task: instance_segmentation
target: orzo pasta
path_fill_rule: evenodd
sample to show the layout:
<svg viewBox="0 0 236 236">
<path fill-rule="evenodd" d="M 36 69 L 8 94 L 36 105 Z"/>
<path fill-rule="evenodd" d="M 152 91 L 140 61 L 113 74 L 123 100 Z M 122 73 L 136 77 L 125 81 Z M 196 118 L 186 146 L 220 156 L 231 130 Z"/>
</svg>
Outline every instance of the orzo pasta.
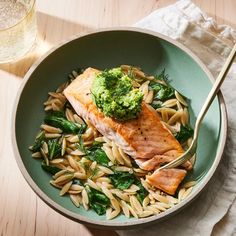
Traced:
<svg viewBox="0 0 236 236">
<path fill-rule="evenodd" d="M 63 84 L 54 92 L 49 92 L 48 100 L 44 103 L 46 115 L 44 122 L 40 127 L 40 131 L 36 138 L 34 145 L 29 148 L 32 152 L 32 157 L 42 161 L 42 169 L 52 175 L 51 185 L 59 189 L 60 196 L 69 195 L 71 200 L 75 207 L 79 207 L 83 206 L 86 210 L 92 209 L 99 215 L 106 214 L 107 219 L 112 219 L 120 214 L 124 214 L 127 217 L 143 218 L 158 214 L 169 209 L 187 197 L 191 192 L 196 182 L 191 181 L 182 185 L 173 197 L 149 184 L 144 178 L 152 173 L 151 172 L 140 168 L 131 157 L 127 154 L 108 137 L 102 136 L 90 122 L 85 120 L 78 116 L 62 92 L 80 73 L 80 71 L 73 71 L 69 76 L 69 80 Z M 143 101 L 152 106 L 160 117 L 163 124 L 175 138 L 179 141 L 183 148 L 187 147 L 193 132 L 189 124 L 188 102 L 181 94 L 168 84 L 167 77 L 164 71 L 158 76 L 151 76 L 147 75 L 139 68 L 126 65 L 121 66 L 122 71 L 131 77 L 133 87 L 139 89 L 143 95 Z"/>
</svg>

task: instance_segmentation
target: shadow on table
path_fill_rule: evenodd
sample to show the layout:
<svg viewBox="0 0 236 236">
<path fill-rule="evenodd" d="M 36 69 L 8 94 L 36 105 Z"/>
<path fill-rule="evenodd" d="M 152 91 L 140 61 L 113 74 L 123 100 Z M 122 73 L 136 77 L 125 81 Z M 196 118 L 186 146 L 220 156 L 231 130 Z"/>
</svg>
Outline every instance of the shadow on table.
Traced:
<svg viewBox="0 0 236 236">
<path fill-rule="evenodd" d="M 92 234 L 90 235 L 97 236 L 109 236 L 107 235 L 112 236 L 118 236 L 118 235 L 115 231 L 107 230 L 93 229 L 95 228 L 86 227 L 86 229 Z"/>
<path fill-rule="evenodd" d="M 23 78 L 26 73 L 35 61 L 48 51 L 51 48 L 64 40 L 80 33 L 92 30 L 92 27 L 82 24 L 72 22 L 40 12 L 37 12 L 37 21 L 38 33 L 37 38 L 35 44 L 31 50 L 31 51 L 26 54 L 23 58 L 11 63 L 8 63 L 0 65 L 0 69 L 16 75 L 17 76 Z"/>
</svg>

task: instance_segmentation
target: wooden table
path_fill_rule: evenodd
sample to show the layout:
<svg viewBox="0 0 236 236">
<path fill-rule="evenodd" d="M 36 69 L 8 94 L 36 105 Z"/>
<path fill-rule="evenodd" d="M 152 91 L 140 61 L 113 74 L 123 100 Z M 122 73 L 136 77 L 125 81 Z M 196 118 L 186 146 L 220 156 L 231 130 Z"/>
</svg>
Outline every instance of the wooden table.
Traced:
<svg viewBox="0 0 236 236">
<path fill-rule="evenodd" d="M 35 49 L 27 55 L 21 60 L 14 63 L 2 65 L 0 67 L 0 174 L 0 235 L 5 236 L 30 236 L 35 235 L 39 236 L 82 235 L 84 236 L 95 235 L 111 236 L 118 235 L 114 232 L 88 228 L 65 218 L 50 208 L 36 196 L 23 178 L 18 168 L 14 159 L 10 137 L 11 116 L 13 103 L 18 89 L 23 77 L 29 68 L 36 59 L 54 45 L 71 36 L 79 33 L 89 31 L 103 27 L 120 26 L 129 26 L 158 8 L 163 7 L 176 1 L 174 0 L 92 0 L 37 0 L 37 6 L 38 28 L 39 35 Z M 194 2 L 215 19 L 220 24 L 224 23 L 236 27 L 236 1 L 232 0 L 194 0 Z"/>
</svg>

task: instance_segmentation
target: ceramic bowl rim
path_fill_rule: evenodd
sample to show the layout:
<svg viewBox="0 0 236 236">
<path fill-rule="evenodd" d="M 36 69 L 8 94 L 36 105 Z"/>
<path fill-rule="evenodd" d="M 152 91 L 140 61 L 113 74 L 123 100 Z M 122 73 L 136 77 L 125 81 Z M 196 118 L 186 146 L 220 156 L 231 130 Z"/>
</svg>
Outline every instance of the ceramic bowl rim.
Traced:
<svg viewBox="0 0 236 236">
<path fill-rule="evenodd" d="M 151 223 L 163 220 L 177 212 L 184 207 L 188 205 L 191 201 L 197 197 L 207 184 L 213 175 L 221 160 L 226 141 L 227 133 L 227 115 L 225 103 L 221 92 L 218 93 L 218 98 L 220 109 L 221 120 L 220 137 L 220 141 L 214 162 L 205 176 L 194 192 L 188 198 L 167 211 L 151 217 L 132 220 L 133 221 L 117 222 L 107 220 L 105 221 L 94 220 L 76 213 L 72 212 L 55 202 L 42 191 L 30 176 L 21 158 L 17 145 L 16 134 L 15 130 L 17 109 L 23 91 L 25 86 L 30 79 L 32 74 L 37 68 L 48 56 L 61 47 L 70 42 L 90 35 L 112 31 L 127 31 L 137 33 L 145 34 L 159 38 L 172 44 L 186 53 L 191 57 L 206 74 L 209 79 L 213 84 L 214 80 L 214 77 L 200 59 L 192 52 L 182 44 L 168 37 L 154 31 L 133 27 L 112 27 L 108 28 L 105 28 L 76 35 L 64 41 L 51 49 L 34 63 L 24 77 L 23 81 L 18 91 L 13 108 L 11 131 L 11 136 L 14 154 L 16 161 L 21 172 L 25 179 L 33 190 L 46 204 L 64 216 L 74 221 L 95 227 L 100 228 L 122 229 L 131 228 L 140 225 L 151 224 Z"/>
</svg>

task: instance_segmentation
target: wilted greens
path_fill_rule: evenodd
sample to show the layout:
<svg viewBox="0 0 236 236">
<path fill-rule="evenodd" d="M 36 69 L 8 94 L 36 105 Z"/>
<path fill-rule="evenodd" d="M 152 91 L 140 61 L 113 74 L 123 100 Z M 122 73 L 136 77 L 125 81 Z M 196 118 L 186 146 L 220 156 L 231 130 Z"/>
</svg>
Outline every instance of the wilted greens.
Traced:
<svg viewBox="0 0 236 236">
<path fill-rule="evenodd" d="M 142 202 L 144 198 L 148 195 L 148 191 L 143 187 L 140 181 L 133 173 L 125 172 L 119 172 L 117 171 L 113 173 L 115 174 L 109 176 L 110 179 L 115 188 L 117 188 L 121 190 L 127 189 L 133 184 L 137 185 L 140 189 L 137 192 L 137 197 L 140 202 Z"/>
<path fill-rule="evenodd" d="M 50 160 L 59 156 L 61 152 L 61 144 L 60 144 L 58 139 L 49 139 L 47 143 L 48 145 L 48 150 L 49 158 Z"/>
<path fill-rule="evenodd" d="M 41 164 L 42 169 L 49 173 L 53 175 L 57 173 L 59 170 L 60 172 L 60 169 L 54 166 L 46 165 L 45 161 L 44 160 Z"/>
<path fill-rule="evenodd" d="M 135 175 L 132 174 L 128 172 L 115 172 L 114 174 L 110 175 L 110 177 L 111 181 L 115 188 L 121 189 L 122 190 L 127 189 L 134 183 L 136 179 Z"/>
<path fill-rule="evenodd" d="M 175 138 L 181 143 L 183 143 L 189 139 L 191 137 L 192 137 L 194 131 L 193 130 L 191 127 L 186 125 L 186 126 L 181 125 L 180 130 L 180 131 L 175 134 Z"/>
<path fill-rule="evenodd" d="M 45 139 L 45 135 L 43 131 L 36 137 L 34 144 L 31 149 L 32 152 L 36 152 L 40 151 L 40 149 Z"/>
<path fill-rule="evenodd" d="M 69 133 L 76 134 L 83 133 L 86 129 L 87 126 L 84 124 L 77 124 L 73 122 L 69 121 L 66 119 L 65 118 L 53 115 L 47 115 L 44 120 L 45 123 L 54 127 L 59 128 L 64 132 Z"/>
<path fill-rule="evenodd" d="M 148 192 L 143 186 L 140 181 L 141 180 L 136 179 L 135 184 L 141 189 L 137 191 L 137 196 L 138 200 L 142 203 L 144 199 L 148 194 Z"/>
<path fill-rule="evenodd" d="M 165 101 L 169 99 L 174 97 L 175 95 L 175 91 L 172 87 L 153 81 L 151 81 L 149 85 L 149 86 L 154 92 L 154 99 L 160 100 L 161 101 Z"/>
<path fill-rule="evenodd" d="M 88 195 L 89 200 L 89 204 L 92 209 L 99 215 L 101 215 L 105 214 L 107 207 L 110 206 L 110 201 L 108 197 L 106 197 L 106 195 L 101 192 L 94 189 L 88 186 L 86 186 L 86 190 Z"/>
<path fill-rule="evenodd" d="M 87 151 L 87 158 L 92 161 L 96 161 L 99 164 L 104 166 L 108 166 L 109 161 L 110 161 L 106 154 L 101 148 L 101 143 L 95 143 L 94 145 L 90 147 Z"/>
</svg>

